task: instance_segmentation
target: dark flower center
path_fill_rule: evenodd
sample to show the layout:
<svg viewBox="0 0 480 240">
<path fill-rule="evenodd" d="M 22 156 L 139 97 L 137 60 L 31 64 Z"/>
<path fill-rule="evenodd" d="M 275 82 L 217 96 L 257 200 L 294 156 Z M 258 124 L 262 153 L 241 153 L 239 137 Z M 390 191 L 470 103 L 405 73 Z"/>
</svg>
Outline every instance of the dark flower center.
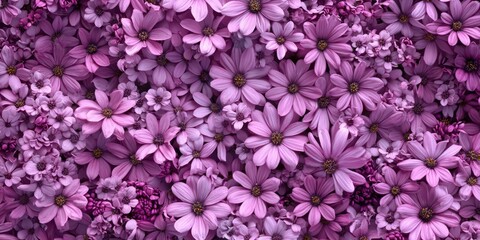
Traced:
<svg viewBox="0 0 480 240">
<path fill-rule="evenodd" d="M 87 90 L 87 92 L 85 94 L 85 98 L 91 100 L 95 100 L 95 94 L 93 90 Z"/>
<path fill-rule="evenodd" d="M 214 34 L 214 30 L 210 27 L 206 26 L 208 27 L 203 28 L 202 32 L 204 35 L 205 36 L 213 36 Z"/>
<path fill-rule="evenodd" d="M 320 108 L 326 108 L 330 105 L 330 101 L 329 97 L 320 97 L 318 100 L 318 104 Z"/>
<path fill-rule="evenodd" d="M 97 51 L 97 46 L 94 44 L 89 44 L 87 47 L 87 53 L 90 54 L 95 54 Z"/>
<path fill-rule="evenodd" d="M 165 54 L 161 54 L 163 55 L 160 55 L 156 58 L 157 64 L 161 66 L 165 66 L 169 63 L 168 59 L 167 59 Z"/>
<path fill-rule="evenodd" d="M 40 89 L 44 87 L 44 82 L 41 80 L 40 80 L 36 82 L 35 85 L 38 89 Z"/>
<path fill-rule="evenodd" d="M 468 178 L 467 183 L 468 184 L 471 186 L 473 186 L 477 184 L 477 178 L 473 176 L 472 176 Z"/>
<path fill-rule="evenodd" d="M 200 152 L 196 150 L 192 152 L 193 159 L 194 158 L 199 158 L 200 156 Z"/>
<path fill-rule="evenodd" d="M 241 121 L 245 119 L 244 114 L 242 113 L 237 113 L 236 118 L 237 121 Z"/>
<path fill-rule="evenodd" d="M 125 89 L 124 92 L 123 96 L 125 97 L 129 97 L 131 95 L 132 91 L 131 89 Z"/>
<path fill-rule="evenodd" d="M 36 165 L 36 167 L 38 171 L 44 171 L 46 168 L 46 163 L 44 162 L 38 162 Z"/>
<path fill-rule="evenodd" d="M 426 159 L 425 160 L 425 164 L 428 168 L 432 169 L 436 167 L 437 165 L 437 160 L 432 158 L 428 158 Z"/>
<path fill-rule="evenodd" d="M 123 196 L 122 203 L 125 204 L 129 204 L 130 202 L 130 197 L 129 199 L 126 195 L 124 198 Z"/>
<path fill-rule="evenodd" d="M 234 85 L 239 88 L 243 87 L 246 83 L 246 79 L 245 79 L 244 75 L 243 75 L 239 73 L 238 73 L 234 75 L 233 81 Z"/>
<path fill-rule="evenodd" d="M 377 133 L 379 129 L 379 124 L 375 123 L 371 125 L 369 129 L 370 132 L 373 133 Z"/>
<path fill-rule="evenodd" d="M 26 194 L 24 194 L 19 197 L 19 202 L 21 205 L 25 205 L 29 203 L 30 197 Z"/>
<path fill-rule="evenodd" d="M 363 236 L 359 237 L 359 240 L 368 240 L 370 239 L 366 236 Z"/>
<path fill-rule="evenodd" d="M 285 39 L 283 36 L 280 36 L 275 39 L 278 44 L 282 44 L 285 43 L 286 40 Z"/>
<path fill-rule="evenodd" d="M 250 12 L 255 13 L 257 13 L 261 11 L 262 9 L 261 1 L 259 0 L 249 0 L 248 5 Z"/>
<path fill-rule="evenodd" d="M 23 99 L 19 99 L 14 103 L 16 104 L 14 104 L 16 108 L 19 108 L 25 106 L 25 100 Z"/>
<path fill-rule="evenodd" d="M 257 183 L 257 185 L 253 186 L 251 190 L 251 194 L 255 197 L 257 197 L 261 196 L 262 192 L 261 185 L 260 187 Z"/>
<path fill-rule="evenodd" d="M 350 83 L 348 87 L 348 91 L 353 94 L 358 92 L 359 90 L 359 84 L 357 82 L 353 82 L 351 83 Z"/>
<path fill-rule="evenodd" d="M 385 221 L 390 224 L 391 224 L 395 221 L 394 217 L 390 214 L 385 217 Z"/>
<path fill-rule="evenodd" d="M 437 38 L 436 37 L 435 35 L 430 33 L 426 33 L 424 36 L 424 39 L 428 41 L 433 41 Z"/>
<path fill-rule="evenodd" d="M 163 97 L 161 96 L 156 96 L 154 99 L 155 103 L 159 104 L 163 101 Z"/>
<path fill-rule="evenodd" d="M 388 55 L 383 58 L 385 62 L 390 63 L 388 62 L 392 62 L 392 56 L 390 55 Z"/>
<path fill-rule="evenodd" d="M 59 122 L 63 122 L 64 120 L 64 116 L 60 115 L 57 115 L 55 118 L 56 121 Z"/>
<path fill-rule="evenodd" d="M 210 110 L 214 113 L 219 113 L 221 109 L 219 105 L 220 104 L 214 103 L 213 102 L 210 106 Z"/>
<path fill-rule="evenodd" d="M 325 172 L 325 173 L 330 174 L 330 175 L 335 173 L 337 169 L 337 164 L 335 160 L 331 159 L 326 159 L 323 164 L 323 168 Z"/>
<path fill-rule="evenodd" d="M 61 175 L 68 176 L 69 175 L 69 171 L 68 168 L 63 168 L 61 172 L 63 174 Z"/>
<path fill-rule="evenodd" d="M 208 83 L 210 79 L 209 73 L 206 71 L 202 71 L 199 76 L 200 81 L 204 83 Z"/>
<path fill-rule="evenodd" d="M 467 152 L 466 155 L 467 159 L 469 159 L 471 161 L 480 161 L 480 153 L 478 153 L 472 150 L 471 150 Z"/>
<path fill-rule="evenodd" d="M 272 240 L 283 240 L 283 239 L 282 235 L 278 234 L 273 234 L 271 237 Z"/>
<path fill-rule="evenodd" d="M 54 76 L 58 77 L 62 77 L 64 73 L 64 69 L 61 66 L 57 65 L 53 67 L 52 71 Z"/>
<path fill-rule="evenodd" d="M 65 196 L 61 195 L 57 195 L 54 200 L 55 204 L 60 207 L 61 207 L 66 204 L 67 200 Z"/>
<path fill-rule="evenodd" d="M 11 75 L 15 75 L 17 70 L 18 69 L 14 66 L 8 66 L 6 69 L 7 74 Z"/>
<path fill-rule="evenodd" d="M 328 44 L 326 40 L 319 40 L 317 43 L 317 49 L 321 51 L 324 51 L 328 46 Z"/>
<path fill-rule="evenodd" d="M 399 17 L 399 21 L 402 23 L 407 23 L 409 19 L 409 17 L 405 14 L 401 14 Z"/>
<path fill-rule="evenodd" d="M 418 217 L 424 222 L 429 222 L 433 217 L 434 211 L 430 208 L 425 207 L 420 210 Z"/>
<path fill-rule="evenodd" d="M 101 149 L 97 147 L 98 148 L 95 148 L 92 152 L 93 157 L 96 159 L 98 159 L 102 157 L 103 153 L 102 149 Z"/>
<path fill-rule="evenodd" d="M 113 110 L 110 108 L 106 108 L 102 110 L 102 115 L 107 118 L 111 118 L 113 114 Z"/>
<path fill-rule="evenodd" d="M 273 132 L 271 135 L 270 139 L 272 144 L 277 146 L 281 144 L 283 141 L 283 134 L 278 132 Z"/>
<path fill-rule="evenodd" d="M 141 163 L 141 161 L 137 158 L 135 154 L 131 154 L 133 155 L 130 155 L 129 159 L 131 164 L 134 166 L 135 166 Z"/>
<path fill-rule="evenodd" d="M 458 21 L 456 21 L 452 23 L 452 27 L 453 31 L 459 31 L 461 30 L 463 25 L 462 22 Z"/>
<path fill-rule="evenodd" d="M 307 233 L 303 236 L 302 240 L 311 240 L 312 239 L 310 235 Z"/>
<path fill-rule="evenodd" d="M 192 211 L 193 211 L 195 215 L 199 216 L 203 214 L 204 208 L 203 210 L 203 205 L 199 202 L 195 202 L 192 206 Z"/>
<path fill-rule="evenodd" d="M 96 7 L 95 10 L 95 14 L 98 16 L 102 16 L 104 12 L 104 10 L 100 7 Z"/>
<path fill-rule="evenodd" d="M 214 136 L 214 140 L 217 142 L 219 142 L 223 141 L 224 137 L 224 135 L 220 133 L 216 133 Z"/>
<path fill-rule="evenodd" d="M 465 63 L 464 71 L 465 70 L 467 72 L 476 72 L 478 69 L 478 64 L 479 66 L 478 62 L 473 59 L 467 59 Z"/>
<path fill-rule="evenodd" d="M 413 110 L 414 114 L 419 115 L 423 113 L 424 109 L 423 105 L 419 103 L 415 103 L 413 109 L 412 107 L 412 112 Z"/>
<path fill-rule="evenodd" d="M 290 94 L 294 94 L 298 92 L 299 90 L 299 88 L 297 84 L 293 83 L 288 86 L 288 91 Z"/>
<path fill-rule="evenodd" d="M 319 196 L 315 195 L 314 195 L 312 196 L 311 197 L 311 204 L 315 206 L 319 206 L 321 202 L 321 198 Z"/>
<path fill-rule="evenodd" d="M 59 38 L 61 35 L 61 33 L 59 32 L 55 32 L 55 33 L 51 35 L 51 40 L 52 42 Z"/>
<path fill-rule="evenodd" d="M 149 33 L 147 31 L 143 30 L 138 33 L 138 38 L 142 41 L 147 41 L 149 38 Z"/>
<path fill-rule="evenodd" d="M 159 134 L 160 135 L 155 136 L 153 140 L 153 143 L 157 145 L 160 145 L 164 144 L 165 141 L 163 135 Z"/>
<path fill-rule="evenodd" d="M 401 190 L 399 186 L 393 186 L 390 191 L 390 193 L 394 196 L 396 196 L 400 194 L 401 192 Z"/>
</svg>

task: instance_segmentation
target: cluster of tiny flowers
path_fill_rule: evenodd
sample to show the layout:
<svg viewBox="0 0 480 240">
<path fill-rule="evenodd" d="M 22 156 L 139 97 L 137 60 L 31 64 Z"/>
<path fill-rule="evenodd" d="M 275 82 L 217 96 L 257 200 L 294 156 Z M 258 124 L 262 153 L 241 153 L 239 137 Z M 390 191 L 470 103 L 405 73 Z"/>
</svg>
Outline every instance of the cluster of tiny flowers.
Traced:
<svg viewBox="0 0 480 240">
<path fill-rule="evenodd" d="M 418 240 L 467 240 L 480 238 L 480 2 L 473 0 L 65 0 L 1 0 L 0 10 L 0 240 L 213 240 Z"/>
</svg>

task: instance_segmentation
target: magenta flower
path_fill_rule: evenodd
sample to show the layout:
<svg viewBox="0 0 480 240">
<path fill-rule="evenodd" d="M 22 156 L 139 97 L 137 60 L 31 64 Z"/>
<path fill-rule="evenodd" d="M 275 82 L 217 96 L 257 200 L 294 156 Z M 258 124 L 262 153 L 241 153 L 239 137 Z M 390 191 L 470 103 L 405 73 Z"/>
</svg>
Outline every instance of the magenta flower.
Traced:
<svg viewBox="0 0 480 240">
<path fill-rule="evenodd" d="M 316 179 L 309 174 L 304 181 L 304 188 L 297 187 L 293 189 L 292 196 L 293 199 L 301 204 L 296 206 L 293 212 L 297 217 L 302 217 L 308 213 L 308 223 L 313 226 L 320 222 L 322 218 L 328 221 L 331 221 L 335 219 L 335 212 L 331 205 L 340 201 L 341 201 L 341 197 L 333 193 L 334 189 L 333 179 L 329 178 L 318 178 Z"/>
<path fill-rule="evenodd" d="M 466 47 L 456 47 L 455 51 L 457 54 L 455 60 L 455 67 L 456 65 L 455 75 L 456 79 L 460 82 L 466 82 L 467 89 L 471 91 L 480 90 L 480 46 L 476 44 L 471 44 Z"/>
<path fill-rule="evenodd" d="M 405 200 L 410 198 L 409 194 L 414 193 L 419 190 L 418 184 L 409 180 L 410 174 L 409 176 L 408 172 L 400 171 L 397 173 L 391 168 L 387 166 L 383 168 L 383 171 L 385 182 L 376 183 L 373 187 L 376 192 L 385 196 L 380 199 L 380 204 L 383 206 L 387 206 L 391 203 L 395 203 L 395 206 L 398 206 L 407 201 Z"/>
<path fill-rule="evenodd" d="M 465 201 L 467 200 L 473 195 L 476 200 L 480 201 L 480 195 L 480 177 L 479 177 L 472 173 L 472 169 L 468 166 L 466 166 L 457 173 L 455 177 L 455 183 L 460 187 L 459 194 L 460 198 Z"/>
<path fill-rule="evenodd" d="M 264 32 L 261 34 L 262 38 L 266 41 L 266 49 L 271 50 L 276 50 L 277 58 L 281 61 L 285 56 L 288 51 L 293 52 L 297 52 L 298 48 L 296 43 L 301 41 L 304 37 L 304 34 L 300 32 L 294 32 L 294 24 L 291 20 L 282 27 L 281 23 L 275 22 L 272 25 L 272 32 Z"/>
<path fill-rule="evenodd" d="M 337 102 L 337 107 L 341 111 L 346 109 L 349 107 L 355 112 L 359 114 L 363 112 L 364 106 L 371 111 L 377 108 L 376 104 L 381 101 L 380 97 L 377 93 L 385 84 L 381 79 L 374 77 L 375 73 L 373 69 L 368 69 L 366 62 L 361 62 L 354 70 L 349 62 L 342 62 L 340 69 L 340 74 L 332 74 L 331 77 L 332 84 L 336 86 L 332 90 L 332 95 L 339 98 Z"/>
<path fill-rule="evenodd" d="M 214 14 L 210 13 L 202 22 L 195 21 L 191 19 L 186 19 L 181 21 L 181 26 L 186 29 L 192 32 L 183 36 L 183 41 L 188 44 L 195 44 L 199 43 L 199 48 L 201 53 L 207 56 L 213 55 L 217 49 L 222 50 L 226 47 L 226 43 L 224 39 L 230 35 L 226 28 L 219 29 L 219 25 L 223 18 L 214 18 Z M 192 1 L 201 2 L 205 0 L 190 0 Z M 208 0 L 211 1 L 218 1 L 216 0 Z"/>
<path fill-rule="evenodd" d="M 222 67 L 216 65 L 211 67 L 210 74 L 213 80 L 210 85 L 216 90 L 221 91 L 220 98 L 223 104 L 229 104 L 240 100 L 245 101 L 253 105 L 263 105 L 265 102 L 265 98 L 262 94 L 271 88 L 269 82 L 263 79 L 267 74 L 269 69 L 267 67 L 263 68 L 257 68 L 255 53 L 253 48 L 249 48 L 242 52 L 234 49 L 231 57 L 224 53 L 220 54 L 220 62 Z"/>
<path fill-rule="evenodd" d="M 307 137 L 299 135 L 308 128 L 308 124 L 301 122 L 293 122 L 293 118 L 292 113 L 281 119 L 272 103 L 266 103 L 263 113 L 259 111 L 255 111 L 252 116 L 253 121 L 248 124 L 248 129 L 253 132 L 257 136 L 250 136 L 245 141 L 245 146 L 249 148 L 258 148 L 253 155 L 253 162 L 258 166 L 266 165 L 271 169 L 275 169 L 281 161 L 288 169 L 294 169 L 298 163 L 298 157 L 295 151 L 303 151 L 304 144 L 307 142 Z"/>
<path fill-rule="evenodd" d="M 454 201 L 453 197 L 445 191 L 440 188 L 429 188 L 426 184 L 422 184 L 419 191 L 410 199 L 409 198 L 405 204 L 400 205 L 397 209 L 402 218 L 400 225 L 400 230 L 405 233 L 409 233 L 409 239 L 418 239 L 427 240 L 447 237 L 449 233 L 449 227 L 453 227 L 458 226 L 460 219 L 458 215 L 449 209 L 452 205 Z"/>
<path fill-rule="evenodd" d="M 230 120 L 235 130 L 239 130 L 242 129 L 244 124 L 249 122 L 252 120 L 251 119 L 250 115 L 252 111 L 247 105 L 243 103 L 239 103 L 238 105 L 234 103 L 230 105 L 224 106 L 222 110 L 225 117 L 229 120 Z"/>
<path fill-rule="evenodd" d="M 81 42 L 81 45 L 74 47 L 70 51 L 71 56 L 77 59 L 81 59 L 85 58 L 85 64 L 89 72 L 94 73 L 98 70 L 99 67 L 105 67 L 110 65 L 110 61 L 108 55 L 108 49 L 107 42 L 103 36 L 101 30 L 98 28 L 93 28 L 88 32 L 82 28 L 78 30 L 78 34 Z"/>
<path fill-rule="evenodd" d="M 225 15 L 233 18 L 228 25 L 229 32 L 235 32 L 240 31 L 244 35 L 251 35 L 256 28 L 260 32 L 264 32 L 270 29 L 270 21 L 281 21 L 284 16 L 284 12 L 281 6 L 281 1 L 275 0 L 233 0 L 225 3 L 222 8 L 221 12 Z"/>
<path fill-rule="evenodd" d="M 312 111 L 315 107 L 315 100 L 319 98 L 321 94 L 318 89 L 313 86 L 318 77 L 317 78 L 313 70 L 308 70 L 310 65 L 301 60 L 295 64 L 291 60 L 287 60 L 280 63 L 280 69 L 284 69 L 283 72 L 271 69 L 268 75 L 272 82 L 273 88 L 266 92 L 267 99 L 277 101 L 279 100 L 278 109 L 278 114 L 281 116 L 285 116 L 292 110 L 300 116 L 304 115 L 307 108 Z"/>
<path fill-rule="evenodd" d="M 360 168 L 366 164 L 367 160 L 365 149 L 361 147 L 347 147 L 349 142 L 348 137 L 348 129 L 340 128 L 330 136 L 329 132 L 325 130 L 321 130 L 319 136 L 320 143 L 319 144 L 311 132 L 308 137 L 310 143 L 305 145 L 305 152 L 309 157 L 305 163 L 309 166 L 313 168 L 315 176 L 320 176 L 329 178 L 333 178 L 333 182 L 335 187 L 335 192 L 340 196 L 344 191 L 349 192 L 353 192 L 356 185 L 365 184 L 365 179 L 362 175 L 351 170 Z"/>
<path fill-rule="evenodd" d="M 36 205 L 42 208 L 38 216 L 40 223 L 45 224 L 53 220 L 58 228 L 65 226 L 69 218 L 75 221 L 81 220 L 83 215 L 82 210 L 87 206 L 87 200 L 85 196 L 88 190 L 87 186 L 80 185 L 80 181 L 76 178 L 71 184 L 62 189 L 49 193 L 42 199 L 38 201 Z"/>
<path fill-rule="evenodd" d="M 246 163 L 245 173 L 236 170 L 233 174 L 233 179 L 242 186 L 234 186 L 229 189 L 228 200 L 230 203 L 237 204 L 241 204 L 237 214 L 243 217 L 249 217 L 253 212 L 259 218 L 264 219 L 267 213 L 266 203 L 273 204 L 277 204 L 280 199 L 278 195 L 275 193 L 278 189 L 280 184 L 280 179 L 273 177 L 269 179 L 270 171 L 266 166 L 262 166 L 257 169 L 254 163 L 250 161 Z"/>
<path fill-rule="evenodd" d="M 170 142 L 176 135 L 180 129 L 177 127 L 170 127 L 170 122 L 171 120 L 170 115 L 166 114 L 163 115 L 159 121 L 152 113 L 147 113 L 146 119 L 147 129 L 142 129 L 135 131 L 134 136 L 138 143 L 143 144 L 137 151 L 136 153 L 139 159 L 142 160 L 148 155 L 154 153 L 154 161 L 159 164 L 161 164 L 166 160 L 172 161 L 176 155 L 175 151 Z"/>
<path fill-rule="evenodd" d="M 459 158 L 455 156 L 461 149 L 461 146 L 457 145 L 452 145 L 447 148 L 448 141 L 442 141 L 437 143 L 433 134 L 429 132 L 424 132 L 423 147 L 418 141 L 411 141 L 407 143 L 407 147 L 412 156 L 412 157 L 397 164 L 399 168 L 406 171 L 412 171 L 410 176 L 412 180 L 416 181 L 426 177 L 426 180 L 431 187 L 436 187 L 440 180 L 447 182 L 453 183 L 453 178 L 448 169 L 455 168 L 459 162 Z"/>
<path fill-rule="evenodd" d="M 307 38 L 301 40 L 300 44 L 307 50 L 309 50 L 304 59 L 307 64 L 315 62 L 314 71 L 317 76 L 322 76 L 326 71 L 328 63 L 329 68 L 338 69 L 340 66 L 342 57 L 345 57 L 352 53 L 352 48 L 346 43 L 350 37 L 347 35 L 348 25 L 340 22 L 332 17 L 327 18 L 324 14 L 318 20 L 315 25 L 310 22 L 304 22 L 304 30 Z"/>
<path fill-rule="evenodd" d="M 427 24 L 427 29 L 433 33 L 440 35 L 448 35 L 448 42 L 450 46 L 455 46 L 459 41 L 466 46 L 470 45 L 471 39 L 477 40 L 480 39 L 480 16 L 476 14 L 480 6 L 478 2 L 474 1 L 470 1 L 450 0 L 449 11 L 442 13 L 440 18 L 435 22 Z"/>
<path fill-rule="evenodd" d="M 135 123 L 135 121 L 133 117 L 124 113 L 136 105 L 134 100 L 129 100 L 123 97 L 123 91 L 119 90 L 114 91 L 110 94 L 110 98 L 102 91 L 96 89 L 95 96 L 96 102 L 86 99 L 79 101 L 79 108 L 76 109 L 75 116 L 87 122 L 82 126 L 83 134 L 93 134 L 101 129 L 104 136 L 108 138 L 115 134 L 116 137 L 122 139 L 124 134 L 124 128 Z"/>
<path fill-rule="evenodd" d="M 387 12 L 383 13 L 381 18 L 385 23 L 389 24 L 385 29 L 393 35 L 401 32 L 403 36 L 409 37 L 414 36 L 413 27 L 418 27 L 422 25 L 418 22 L 423 16 L 424 12 L 422 12 L 420 8 L 416 8 L 415 6 L 412 6 L 414 0 L 402 0 L 399 7 L 396 2 L 392 2 L 388 5 L 392 12 Z"/>
<path fill-rule="evenodd" d="M 209 231 L 215 229 L 218 225 L 218 218 L 223 218 L 229 215 L 231 210 L 229 205 L 220 201 L 227 197 L 228 191 L 227 187 L 218 187 L 213 189 L 210 181 L 205 176 L 201 176 L 198 181 L 191 178 L 187 179 L 187 184 L 180 182 L 175 183 L 172 187 L 172 193 L 182 201 L 169 204 L 166 208 L 167 214 L 179 218 L 175 223 L 174 227 L 178 232 L 183 233 L 190 231 L 194 239 L 199 240 L 207 239 L 206 238 Z"/>
<path fill-rule="evenodd" d="M 156 11 L 150 11 L 144 16 L 142 12 L 134 8 L 132 15 L 132 21 L 128 18 L 122 18 L 121 20 L 125 33 L 125 42 L 127 46 L 125 50 L 128 55 L 133 55 L 140 51 L 141 49 L 146 48 L 154 55 L 159 55 L 163 53 L 163 48 L 161 44 L 156 41 L 166 40 L 171 38 L 172 34 L 170 30 L 166 28 L 156 26 L 164 16 Z"/>
</svg>

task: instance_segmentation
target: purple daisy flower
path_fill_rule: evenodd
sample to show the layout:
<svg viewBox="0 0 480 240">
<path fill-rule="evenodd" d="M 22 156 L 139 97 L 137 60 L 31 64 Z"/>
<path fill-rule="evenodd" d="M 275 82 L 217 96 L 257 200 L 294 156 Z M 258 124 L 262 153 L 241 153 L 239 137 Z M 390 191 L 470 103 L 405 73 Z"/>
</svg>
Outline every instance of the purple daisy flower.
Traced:
<svg viewBox="0 0 480 240">
<path fill-rule="evenodd" d="M 400 171 L 396 173 L 392 168 L 386 166 L 383 169 L 383 171 L 385 182 L 376 183 L 373 187 L 376 192 L 385 196 L 380 199 L 380 204 L 383 206 L 388 206 L 393 203 L 398 206 L 407 201 L 405 200 L 410 198 L 409 194 L 414 193 L 419 190 L 418 184 L 409 180 L 409 176 L 408 172 Z"/>
<path fill-rule="evenodd" d="M 194 18 L 196 22 L 200 22 L 209 17 L 214 16 L 214 14 L 210 12 L 209 14 L 209 5 L 215 12 L 220 12 L 222 4 L 221 1 L 217 0 L 175 0 L 177 1 L 173 1 L 173 9 L 177 12 L 183 12 L 190 8 L 191 9 L 191 13 Z"/>
<path fill-rule="evenodd" d="M 253 155 L 253 162 L 258 166 L 266 165 L 271 169 L 275 169 L 282 159 L 282 163 L 289 169 L 294 169 L 298 163 L 298 157 L 295 152 L 303 151 L 304 144 L 307 142 L 307 138 L 299 134 L 306 130 L 308 127 L 308 123 L 298 122 L 294 122 L 293 116 L 292 112 L 283 118 L 280 118 L 273 104 L 267 103 L 264 108 L 263 113 L 259 111 L 252 112 L 252 119 L 253 121 L 248 124 L 248 129 L 253 132 L 257 136 L 250 136 L 245 141 L 245 146 L 249 148 L 259 148 Z"/>
<path fill-rule="evenodd" d="M 102 35 L 102 31 L 98 28 L 92 28 L 89 33 L 88 31 L 82 28 L 78 30 L 78 35 L 81 41 L 81 45 L 75 47 L 70 50 L 71 56 L 77 59 L 81 59 L 85 58 L 85 64 L 90 73 L 95 73 L 99 67 L 105 67 L 110 65 L 107 42 Z"/>
<path fill-rule="evenodd" d="M 263 226 L 264 230 L 264 235 L 259 236 L 257 239 L 260 240 L 267 240 L 288 239 L 297 239 L 299 234 L 291 230 L 293 229 L 288 228 L 284 221 L 280 220 L 276 221 L 273 217 L 270 216 L 265 219 Z"/>
<path fill-rule="evenodd" d="M 455 53 L 457 53 L 455 60 L 455 66 L 457 67 L 455 71 L 455 75 L 456 79 L 460 82 L 466 82 L 467 89 L 471 91 L 480 90 L 480 46 L 476 44 L 471 44 L 466 47 L 461 47 L 459 46 L 455 48 Z"/>
<path fill-rule="evenodd" d="M 333 17 L 327 17 L 323 14 L 316 23 L 315 25 L 310 22 L 305 22 L 303 26 L 307 38 L 301 40 L 300 45 L 309 51 L 304 58 L 306 64 L 310 64 L 315 62 L 314 71 L 317 76 L 322 76 L 326 71 L 328 63 L 329 68 L 338 69 L 340 66 L 342 57 L 345 57 L 352 53 L 352 49 L 347 42 L 349 38 L 347 30 L 348 30 L 348 25 L 344 23 L 341 23 Z"/>
<path fill-rule="evenodd" d="M 304 34 L 299 32 L 294 32 L 294 24 L 291 20 L 282 27 L 281 23 L 275 22 L 272 25 L 272 32 L 264 32 L 261 34 L 262 38 L 266 41 L 266 49 L 271 50 L 276 50 L 277 58 L 281 61 L 285 56 L 288 51 L 293 52 L 297 52 L 298 48 L 296 43 L 301 41 L 304 37 Z"/>
<path fill-rule="evenodd" d="M 214 14 L 210 14 L 201 22 L 197 22 L 191 19 L 186 19 L 181 21 L 181 26 L 186 29 L 192 32 L 183 36 L 183 41 L 188 44 L 195 44 L 199 43 L 199 48 L 201 53 L 207 56 L 213 55 L 217 49 L 222 50 L 226 47 L 226 43 L 224 39 L 230 36 L 230 34 L 226 28 L 219 29 L 219 25 L 224 18 L 214 18 Z M 202 0 L 193 0 L 196 1 L 204 1 Z"/>
<path fill-rule="evenodd" d="M 253 162 L 250 161 L 246 163 L 245 173 L 236 170 L 233 174 L 233 179 L 242 186 L 234 186 L 229 189 L 228 200 L 230 203 L 237 204 L 241 204 L 238 212 L 240 216 L 249 217 L 253 212 L 258 218 L 262 219 L 267 215 L 266 203 L 273 204 L 277 204 L 281 198 L 275 193 L 278 189 L 280 184 L 280 179 L 273 177 L 269 179 L 270 171 L 266 166 L 262 166 L 257 169 L 257 168 Z"/>
<path fill-rule="evenodd" d="M 416 27 L 420 27 L 421 25 L 418 20 L 422 19 L 424 12 L 421 11 L 421 8 L 416 8 L 413 4 L 413 0 L 402 0 L 399 7 L 396 2 L 392 2 L 387 6 L 393 11 L 383 13 L 381 18 L 385 23 L 389 24 L 385 29 L 393 35 L 401 32 L 405 36 L 410 38 L 414 35 L 413 28 Z"/>
</svg>

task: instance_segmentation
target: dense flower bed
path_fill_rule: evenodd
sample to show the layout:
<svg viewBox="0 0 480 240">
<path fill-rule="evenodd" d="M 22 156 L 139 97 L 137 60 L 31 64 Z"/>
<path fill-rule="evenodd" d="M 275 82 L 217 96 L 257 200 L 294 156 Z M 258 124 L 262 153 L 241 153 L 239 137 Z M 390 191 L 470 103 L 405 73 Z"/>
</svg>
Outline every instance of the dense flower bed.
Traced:
<svg viewBox="0 0 480 240">
<path fill-rule="evenodd" d="M 178 239 L 287 240 L 382 239 L 391 240 L 478 239 L 480 227 L 480 2 L 467 0 L 179 0 L 2 0 L 0 6 L 0 239 L 81 240 L 91 239 L 168 240 Z"/>
</svg>

